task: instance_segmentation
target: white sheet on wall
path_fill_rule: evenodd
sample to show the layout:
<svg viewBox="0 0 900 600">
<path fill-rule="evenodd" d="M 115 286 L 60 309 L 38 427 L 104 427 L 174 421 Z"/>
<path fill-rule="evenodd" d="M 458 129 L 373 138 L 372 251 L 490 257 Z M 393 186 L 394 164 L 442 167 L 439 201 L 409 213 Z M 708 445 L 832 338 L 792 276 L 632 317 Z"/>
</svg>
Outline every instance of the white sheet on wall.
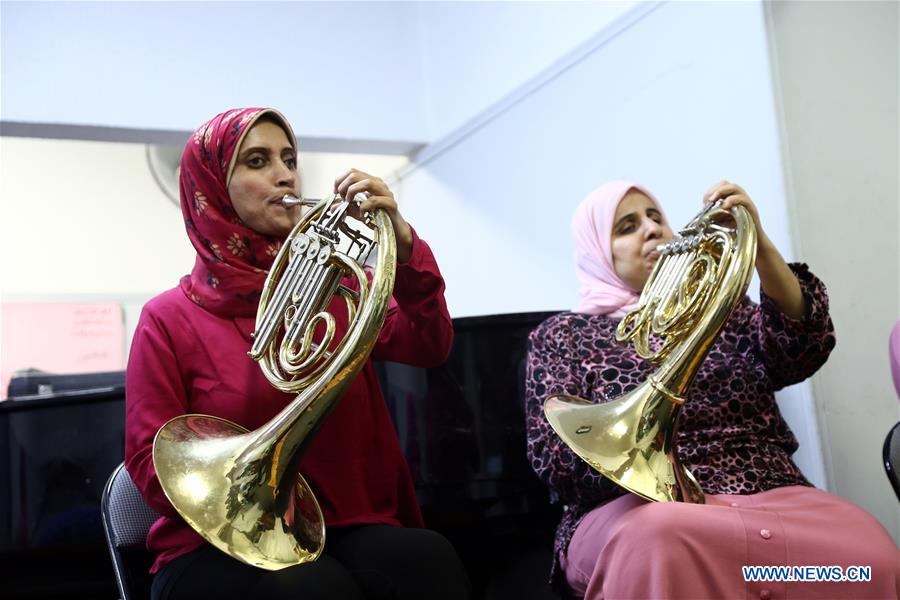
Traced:
<svg viewBox="0 0 900 600">
<path fill-rule="evenodd" d="M 0 397 L 5 397 L 10 378 L 16 370 L 34 369 L 61 374 L 98 372 L 124 369 L 125 331 L 121 306 L 115 303 L 3 302 L 0 311 L 2 322 L 0 349 L 2 364 L 0 376 Z"/>
</svg>

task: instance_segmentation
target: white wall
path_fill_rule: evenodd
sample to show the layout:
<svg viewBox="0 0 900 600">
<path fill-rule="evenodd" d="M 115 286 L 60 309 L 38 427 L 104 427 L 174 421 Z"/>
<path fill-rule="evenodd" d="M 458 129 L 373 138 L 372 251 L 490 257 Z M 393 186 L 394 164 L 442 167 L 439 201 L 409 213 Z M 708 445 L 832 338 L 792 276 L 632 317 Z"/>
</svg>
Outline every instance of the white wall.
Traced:
<svg viewBox="0 0 900 600">
<path fill-rule="evenodd" d="M 288 115 L 300 138 L 429 141 L 447 133 L 591 35 L 634 2 L 6 2 L 2 3 L 2 86 L 0 94 L 4 121 L 127 128 L 141 130 L 191 131 L 214 112 L 233 106 L 276 106 Z"/>
<path fill-rule="evenodd" d="M 900 47 L 897 2 L 775 2 L 768 5 L 783 127 L 785 167 L 788 174 L 795 245 L 828 284 L 838 346 L 814 382 L 821 424 L 827 436 L 828 462 L 833 491 L 858 503 L 878 517 L 895 538 L 900 540 L 900 512 L 895 496 L 885 476 L 881 458 L 883 440 L 891 426 L 900 419 L 900 404 L 893 388 L 888 361 L 888 334 L 900 315 L 900 205 L 898 113 Z"/>
<path fill-rule="evenodd" d="M 425 106 L 417 61 L 416 5 L 400 2 L 2 2 L 2 102 L 3 120 L 190 131 L 214 114 L 231 106 L 277 106 L 291 119 L 298 136 L 418 141 L 424 138 Z"/>
<path fill-rule="evenodd" d="M 106 296 L 144 294 L 174 287 L 179 276 L 189 271 L 194 262 L 194 252 L 185 233 L 180 210 L 164 196 L 155 183 L 146 165 L 143 145 L 76 141 L 55 141 L 2 137 L 0 143 L 0 253 L 3 265 L 2 294 L 55 295 L 96 294 Z M 27 248 L 28 260 L 22 260 L 22 251 Z"/>
<path fill-rule="evenodd" d="M 454 131 L 479 112 L 530 80 L 534 75 L 577 47 L 637 3 L 632 1 L 576 2 L 559 0 L 522 2 L 418 2 L 420 61 L 426 98 L 426 139 L 434 141 Z"/>
</svg>

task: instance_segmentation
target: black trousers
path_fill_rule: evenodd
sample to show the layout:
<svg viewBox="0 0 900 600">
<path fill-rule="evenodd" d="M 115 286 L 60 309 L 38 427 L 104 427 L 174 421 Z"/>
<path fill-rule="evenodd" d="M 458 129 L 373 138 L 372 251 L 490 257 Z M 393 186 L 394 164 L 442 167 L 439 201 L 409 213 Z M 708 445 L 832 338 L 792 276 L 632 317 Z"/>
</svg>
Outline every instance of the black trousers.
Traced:
<svg viewBox="0 0 900 600">
<path fill-rule="evenodd" d="M 177 558 L 157 573 L 152 584 L 152 600 L 172 600 L 205 598 L 247 600 L 252 599 L 305 600 L 466 600 L 470 594 L 470 584 L 461 562 L 452 545 L 441 535 L 433 531 L 384 525 L 368 525 L 348 528 L 328 529 L 325 549 L 317 561 L 276 571 L 268 571 L 244 564 L 209 545 Z"/>
</svg>

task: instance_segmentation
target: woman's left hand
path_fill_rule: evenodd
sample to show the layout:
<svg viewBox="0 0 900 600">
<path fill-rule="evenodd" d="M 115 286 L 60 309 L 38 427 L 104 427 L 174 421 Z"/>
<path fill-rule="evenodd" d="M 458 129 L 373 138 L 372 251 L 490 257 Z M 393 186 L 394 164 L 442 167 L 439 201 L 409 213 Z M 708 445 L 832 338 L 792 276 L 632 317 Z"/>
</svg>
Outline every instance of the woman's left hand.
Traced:
<svg viewBox="0 0 900 600">
<path fill-rule="evenodd" d="M 411 255 L 413 239 L 411 228 L 399 212 L 399 207 L 389 186 L 381 179 L 356 169 L 352 168 L 337 177 L 334 183 L 334 192 L 344 198 L 353 200 L 360 192 L 369 196 L 357 207 L 351 202 L 350 214 L 356 218 L 360 218 L 379 207 L 385 210 L 393 226 L 396 239 L 397 255 L 398 262 L 403 263 L 408 261 Z"/>
<path fill-rule="evenodd" d="M 756 270 L 759 275 L 762 289 L 776 304 L 782 312 L 794 319 L 803 320 L 806 310 L 806 304 L 798 280 L 777 249 L 765 233 L 761 225 L 758 210 L 744 189 L 733 183 L 723 180 L 712 186 L 704 196 L 704 203 L 708 204 L 721 200 L 723 209 L 728 210 L 735 206 L 742 206 L 749 212 L 754 223 L 757 234 Z"/>
</svg>

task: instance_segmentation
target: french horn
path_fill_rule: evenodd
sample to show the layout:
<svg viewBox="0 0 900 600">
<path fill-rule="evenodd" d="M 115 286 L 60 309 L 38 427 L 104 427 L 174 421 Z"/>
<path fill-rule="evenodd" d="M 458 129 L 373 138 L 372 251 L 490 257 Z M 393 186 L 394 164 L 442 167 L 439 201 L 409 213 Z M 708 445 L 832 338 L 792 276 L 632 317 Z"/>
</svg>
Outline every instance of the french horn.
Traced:
<svg viewBox="0 0 900 600">
<path fill-rule="evenodd" d="M 163 491 L 184 520 L 215 547 L 248 564 L 272 571 L 317 559 L 325 544 L 325 527 L 322 512 L 310 486 L 298 472 L 298 464 L 309 441 L 364 365 L 378 337 L 392 293 L 396 267 L 396 247 L 393 226 L 382 208 L 366 215 L 365 223 L 347 220 L 350 203 L 334 195 L 311 206 L 286 239 L 274 261 L 262 290 L 250 354 L 273 387 L 298 396 L 260 429 L 252 431 L 215 416 L 188 414 L 172 419 L 159 429 L 153 443 L 153 463 Z M 345 335 L 336 340 L 335 316 L 327 311 L 334 297 L 344 301 L 349 319 Z M 371 284 L 363 266 L 374 250 L 378 256 Z M 282 204 L 310 203 L 286 196 Z M 356 285 L 343 285 L 343 279 L 355 279 Z"/>
<path fill-rule="evenodd" d="M 638 355 L 658 366 L 656 370 L 634 390 L 608 402 L 597 404 L 573 396 L 553 395 L 544 402 L 544 413 L 549 423 L 565 444 L 602 475 L 630 492 L 652 501 L 704 502 L 703 490 L 689 470 L 680 463 L 677 453 L 676 436 L 681 408 L 686 401 L 690 386 L 703 361 L 732 312 L 742 300 L 751 279 L 756 253 L 756 229 L 748 212 L 741 205 L 725 211 L 718 202 L 706 206 L 676 237 L 658 248 L 661 254 L 640 296 L 637 307 L 626 315 L 617 326 L 616 340 L 621 343 L 632 342 Z"/>
</svg>

